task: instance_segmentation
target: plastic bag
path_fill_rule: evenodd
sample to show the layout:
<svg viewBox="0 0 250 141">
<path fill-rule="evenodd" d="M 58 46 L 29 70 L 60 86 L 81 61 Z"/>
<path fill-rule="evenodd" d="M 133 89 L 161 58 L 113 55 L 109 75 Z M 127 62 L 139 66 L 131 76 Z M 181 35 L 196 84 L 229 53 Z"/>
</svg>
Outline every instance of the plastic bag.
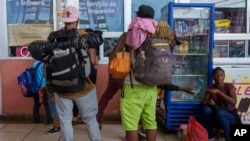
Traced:
<svg viewBox="0 0 250 141">
<path fill-rule="evenodd" d="M 189 118 L 187 130 L 187 135 L 184 140 L 185 141 L 208 141 L 208 134 L 206 130 L 200 123 L 196 121 L 195 117 L 191 116 Z"/>
</svg>

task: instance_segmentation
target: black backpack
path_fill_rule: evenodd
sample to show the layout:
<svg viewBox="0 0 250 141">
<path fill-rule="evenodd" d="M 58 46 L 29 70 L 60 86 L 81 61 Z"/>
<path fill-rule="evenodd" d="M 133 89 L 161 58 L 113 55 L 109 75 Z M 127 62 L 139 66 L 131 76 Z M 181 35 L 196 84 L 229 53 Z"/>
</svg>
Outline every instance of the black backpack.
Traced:
<svg viewBox="0 0 250 141">
<path fill-rule="evenodd" d="M 85 81 L 88 76 L 90 72 L 90 65 L 88 53 L 86 48 L 81 41 L 82 39 L 77 29 L 70 29 L 68 30 L 61 30 L 53 32 L 49 35 L 48 40 L 48 45 L 51 51 L 49 55 L 45 59 L 45 76 L 51 87 L 56 92 L 64 93 L 65 92 L 75 92 L 83 90 Z"/>
</svg>

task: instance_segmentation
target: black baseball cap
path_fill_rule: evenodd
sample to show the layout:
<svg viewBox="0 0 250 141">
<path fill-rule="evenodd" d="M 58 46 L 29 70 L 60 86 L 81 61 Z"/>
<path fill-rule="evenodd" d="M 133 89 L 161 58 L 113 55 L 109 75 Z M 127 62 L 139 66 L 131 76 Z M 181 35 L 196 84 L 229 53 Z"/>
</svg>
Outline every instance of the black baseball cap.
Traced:
<svg viewBox="0 0 250 141">
<path fill-rule="evenodd" d="M 138 11 L 136 11 L 137 16 L 143 18 L 149 18 L 153 19 L 154 17 L 154 9 L 151 7 L 147 5 L 140 5 Z"/>
</svg>

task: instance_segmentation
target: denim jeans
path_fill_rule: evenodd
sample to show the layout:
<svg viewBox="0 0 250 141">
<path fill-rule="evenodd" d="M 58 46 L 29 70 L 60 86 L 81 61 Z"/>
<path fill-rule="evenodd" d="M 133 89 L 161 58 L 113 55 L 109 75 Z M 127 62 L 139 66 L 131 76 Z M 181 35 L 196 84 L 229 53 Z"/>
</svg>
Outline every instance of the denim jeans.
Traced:
<svg viewBox="0 0 250 141">
<path fill-rule="evenodd" d="M 205 127 L 208 133 L 209 137 L 210 138 L 214 137 L 213 128 L 213 127 L 217 127 L 221 128 L 224 132 L 224 136 L 226 141 L 229 141 L 230 139 L 230 124 L 234 124 L 236 123 L 236 119 L 234 115 L 228 111 L 223 109 L 214 110 L 214 109 L 209 106 L 204 106 L 202 110 L 203 122 L 204 127 Z"/>
<path fill-rule="evenodd" d="M 58 112 L 57 111 L 55 102 L 51 102 L 51 101 L 48 97 L 47 101 L 49 106 L 51 116 L 53 117 L 51 118 L 58 118 Z"/>
</svg>

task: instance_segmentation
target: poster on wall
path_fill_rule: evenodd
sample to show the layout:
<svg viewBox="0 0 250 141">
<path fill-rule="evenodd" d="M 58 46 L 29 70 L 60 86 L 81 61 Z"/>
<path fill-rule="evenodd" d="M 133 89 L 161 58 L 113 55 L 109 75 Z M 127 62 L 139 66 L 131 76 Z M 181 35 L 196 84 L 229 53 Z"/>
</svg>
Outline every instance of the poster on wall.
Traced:
<svg viewBox="0 0 250 141">
<path fill-rule="evenodd" d="M 27 46 L 25 45 L 35 40 L 46 40 L 50 32 L 53 31 L 53 0 L 7 0 L 6 5 L 7 9 L 7 13 L 8 35 L 9 56 L 13 56 L 28 57 L 29 55 L 27 51 Z M 24 51 L 25 52 L 20 52 L 20 51 Z"/>
<path fill-rule="evenodd" d="M 53 0 L 7 0 L 7 23 L 10 24 L 52 24 L 53 22 Z"/>
<path fill-rule="evenodd" d="M 142 4 L 151 6 L 154 10 L 155 12 L 154 19 L 160 21 L 158 20 L 163 20 L 167 21 L 168 5 L 169 2 L 173 2 L 175 0 L 132 0 L 132 6 L 131 10 L 132 8 L 131 14 L 132 12 L 132 17 L 130 18 L 134 18 L 136 16 L 136 12 L 138 9 L 141 4 L 142 6 Z"/>
<path fill-rule="evenodd" d="M 79 28 L 85 29 L 86 28 L 91 28 L 95 30 L 100 30 L 106 32 L 123 32 L 124 30 L 124 0 L 79 0 L 80 19 L 79 24 Z"/>
<path fill-rule="evenodd" d="M 250 68 L 224 68 L 226 75 L 225 82 L 228 82 L 233 83 L 236 88 L 237 102 L 236 108 L 238 109 L 238 113 L 240 116 L 243 124 L 250 124 L 250 85 L 250 76 L 249 71 L 250 73 Z"/>
</svg>

